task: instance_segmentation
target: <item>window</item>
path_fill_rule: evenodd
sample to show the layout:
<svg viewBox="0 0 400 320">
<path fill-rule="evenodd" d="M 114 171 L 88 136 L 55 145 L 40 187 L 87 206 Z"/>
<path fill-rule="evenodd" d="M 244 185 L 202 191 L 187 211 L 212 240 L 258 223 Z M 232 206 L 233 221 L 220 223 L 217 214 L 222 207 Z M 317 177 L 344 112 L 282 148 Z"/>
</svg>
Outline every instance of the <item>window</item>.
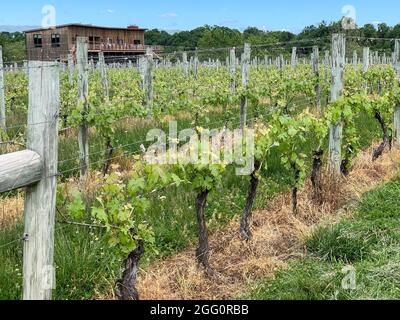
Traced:
<svg viewBox="0 0 400 320">
<path fill-rule="evenodd" d="M 34 42 L 34 46 L 38 48 L 38 47 L 42 47 L 42 35 L 40 34 L 34 34 L 33 37 Z"/>
<path fill-rule="evenodd" d="M 89 39 L 89 43 L 91 47 L 95 46 L 99 46 L 101 43 L 101 38 L 96 36 L 90 36 Z"/>
<path fill-rule="evenodd" d="M 52 34 L 51 37 L 51 41 L 52 47 L 60 47 L 60 34 Z"/>
<path fill-rule="evenodd" d="M 134 40 L 134 44 L 136 45 L 140 45 L 141 44 L 141 40 Z"/>
</svg>

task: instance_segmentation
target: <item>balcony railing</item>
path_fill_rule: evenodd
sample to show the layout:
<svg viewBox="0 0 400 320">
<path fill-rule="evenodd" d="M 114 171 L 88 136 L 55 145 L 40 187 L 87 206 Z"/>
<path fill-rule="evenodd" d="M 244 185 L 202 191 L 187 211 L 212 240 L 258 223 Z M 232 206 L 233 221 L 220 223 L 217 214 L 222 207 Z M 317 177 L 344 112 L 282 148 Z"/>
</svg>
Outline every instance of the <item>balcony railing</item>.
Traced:
<svg viewBox="0 0 400 320">
<path fill-rule="evenodd" d="M 154 52 L 155 51 L 162 51 L 165 49 L 161 46 L 142 45 L 130 44 L 104 44 L 106 43 L 99 44 L 95 44 L 91 43 L 90 45 L 89 43 L 89 50 L 92 51 L 129 51 L 140 52 L 144 52 L 148 49 L 146 48 L 152 48 Z"/>
</svg>

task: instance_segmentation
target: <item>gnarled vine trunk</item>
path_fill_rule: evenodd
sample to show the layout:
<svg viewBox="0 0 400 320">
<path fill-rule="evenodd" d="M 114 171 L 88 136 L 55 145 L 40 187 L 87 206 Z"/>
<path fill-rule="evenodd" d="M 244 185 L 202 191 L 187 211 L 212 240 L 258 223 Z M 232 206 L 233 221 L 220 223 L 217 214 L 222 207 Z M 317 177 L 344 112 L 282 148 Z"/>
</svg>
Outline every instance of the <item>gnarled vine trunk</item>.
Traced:
<svg viewBox="0 0 400 320">
<path fill-rule="evenodd" d="M 297 185 L 300 178 L 300 171 L 296 166 L 295 164 L 292 164 L 292 167 L 294 171 L 295 175 L 295 183 L 293 188 L 292 189 L 292 198 L 293 210 L 293 214 L 297 216 L 299 212 L 298 211 L 298 189 Z"/>
<path fill-rule="evenodd" d="M 375 117 L 375 118 L 380 124 L 383 134 L 383 140 L 379 147 L 378 148 L 374 150 L 373 157 L 373 161 L 376 161 L 383 153 L 386 147 L 388 146 L 389 142 L 389 138 L 387 125 L 386 125 L 382 116 L 379 112 L 376 112 Z"/>
<path fill-rule="evenodd" d="M 259 183 L 259 179 L 257 176 L 257 172 L 259 171 L 261 164 L 260 162 L 255 162 L 255 169 L 251 176 L 250 185 L 246 202 L 246 204 L 241 221 L 240 232 L 242 238 L 246 240 L 250 240 L 252 236 L 250 228 L 251 224 L 252 215 L 252 211 Z"/>
<path fill-rule="evenodd" d="M 312 169 L 311 180 L 313 188 L 313 200 L 319 204 L 322 204 L 323 200 L 322 194 L 321 177 L 321 169 L 323 164 L 322 159 L 322 157 L 324 153 L 324 151 L 320 149 L 319 149 L 315 151 L 314 152 L 313 166 Z"/>
<path fill-rule="evenodd" d="M 292 210 L 294 215 L 297 216 L 298 214 L 298 202 L 297 197 L 298 193 L 298 189 L 297 187 L 293 187 L 292 192 Z"/>
<path fill-rule="evenodd" d="M 354 151 L 352 146 L 349 146 L 344 156 L 344 158 L 341 163 L 341 172 L 345 177 L 349 176 L 350 173 L 351 159 L 353 155 Z"/>
<path fill-rule="evenodd" d="M 107 174 L 111 163 L 111 160 L 113 153 L 114 150 L 112 144 L 111 145 L 111 140 L 108 140 L 106 146 L 107 150 L 106 151 L 106 157 L 105 162 L 103 167 L 103 171 L 102 172 L 104 177 Z"/>
<path fill-rule="evenodd" d="M 209 249 L 208 234 L 206 225 L 205 212 L 209 191 L 203 191 L 198 194 L 196 201 L 196 210 L 198 223 L 199 233 L 199 245 L 196 251 L 196 258 L 199 264 L 203 265 L 207 272 L 211 271 L 209 263 Z"/>
<path fill-rule="evenodd" d="M 129 254 L 128 258 L 123 262 L 124 268 L 122 275 L 122 279 L 118 280 L 116 284 L 116 295 L 119 300 L 129 301 L 134 300 L 139 300 L 139 294 L 136 288 L 137 276 L 139 267 L 139 263 L 142 256 L 144 252 L 144 243 L 141 241 L 139 241 L 137 248 Z"/>
<path fill-rule="evenodd" d="M 341 165 L 341 172 L 346 178 L 350 173 L 349 167 L 350 165 L 350 161 L 346 158 L 342 160 Z"/>
<path fill-rule="evenodd" d="M 287 103 L 284 108 L 284 112 L 286 115 L 290 115 L 289 105 Z"/>
</svg>

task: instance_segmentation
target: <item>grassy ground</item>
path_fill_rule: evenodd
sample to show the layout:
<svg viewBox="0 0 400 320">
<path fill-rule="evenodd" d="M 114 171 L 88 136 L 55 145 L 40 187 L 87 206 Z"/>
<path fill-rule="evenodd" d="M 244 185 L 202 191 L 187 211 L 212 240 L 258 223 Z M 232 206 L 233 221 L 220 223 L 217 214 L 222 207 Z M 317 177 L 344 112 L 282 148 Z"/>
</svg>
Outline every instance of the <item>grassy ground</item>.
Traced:
<svg viewBox="0 0 400 320">
<path fill-rule="evenodd" d="M 322 226 L 315 230 L 311 238 L 305 243 L 309 254 L 303 259 L 292 262 L 287 270 L 278 272 L 274 280 L 268 280 L 253 289 L 246 298 L 264 300 L 320 300 L 339 299 L 343 300 L 364 299 L 400 299 L 400 178 L 395 181 L 381 187 L 365 195 L 353 217 L 332 226 Z"/>
<path fill-rule="evenodd" d="M 113 253 L 103 241 L 101 231 L 80 228 L 73 226 L 57 225 L 56 234 L 56 250 L 55 257 L 57 269 L 57 288 L 54 293 L 54 299 L 90 299 L 99 292 L 104 292 L 112 288 L 119 273 L 119 264 Z M 175 253 L 196 242 L 197 238 L 197 225 L 194 208 L 195 195 L 182 188 L 171 188 L 165 191 L 164 197 L 155 198 L 148 219 L 156 234 L 156 246 L 160 255 L 147 254 L 142 264 L 144 268 L 152 261 Z M 210 195 L 209 204 L 207 208 L 207 220 L 210 230 L 214 231 L 223 227 L 243 210 L 247 191 L 248 177 L 237 177 L 233 174 L 226 173 L 224 179 L 223 186 Z M 0 258 L 2 270 L 0 274 L 0 299 L 19 299 L 21 295 L 22 243 L 17 242 L 5 247 L 1 247 L 22 234 L 21 222 L 17 225 L 0 233 Z M 276 152 L 271 156 L 268 171 L 263 173 L 265 183 L 260 186 L 257 199 L 256 208 L 262 208 L 271 196 L 288 189 L 288 176 L 282 169 L 280 162 L 280 155 Z M 375 120 L 365 117 L 359 119 L 358 127 L 363 138 L 361 143 L 364 148 L 381 134 Z M 117 130 L 116 134 L 119 145 L 125 145 L 144 138 L 148 128 L 144 126 L 139 128 L 131 128 L 127 130 Z M 71 158 L 77 150 L 71 137 L 60 144 L 60 160 Z M 200 121 L 206 126 L 209 121 L 216 122 L 223 119 L 222 113 L 210 113 Z M 75 167 L 76 163 L 64 162 L 59 171 L 68 170 Z M 101 142 L 95 137 L 90 141 L 94 151 Z M 190 120 L 180 122 L 180 126 L 190 127 Z M 127 149 L 132 153 L 136 149 Z M 310 152 L 312 143 L 310 138 Z M 101 153 L 95 156 L 102 157 Z M 91 162 L 97 161 L 95 157 Z"/>
</svg>

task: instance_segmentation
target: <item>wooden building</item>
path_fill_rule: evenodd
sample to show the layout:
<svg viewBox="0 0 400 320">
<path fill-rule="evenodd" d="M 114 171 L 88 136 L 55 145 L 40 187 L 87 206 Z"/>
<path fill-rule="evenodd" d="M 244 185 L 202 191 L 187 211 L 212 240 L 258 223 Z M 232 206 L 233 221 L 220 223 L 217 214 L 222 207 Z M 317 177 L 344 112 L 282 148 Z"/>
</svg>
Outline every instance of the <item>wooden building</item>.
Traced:
<svg viewBox="0 0 400 320">
<path fill-rule="evenodd" d="M 147 47 L 152 47 L 155 53 L 161 53 L 164 49 L 159 46 L 146 46 L 144 38 L 146 29 L 143 29 L 136 26 L 130 26 L 126 28 L 120 28 L 102 27 L 90 25 L 76 24 L 59 25 L 54 28 L 42 28 L 25 31 L 26 37 L 26 44 L 28 60 L 53 60 L 66 61 L 69 53 L 76 54 L 76 37 L 87 37 L 89 44 L 89 56 L 97 56 L 98 52 L 104 52 L 104 56 L 120 58 L 125 57 L 132 57 L 146 53 Z"/>
</svg>

